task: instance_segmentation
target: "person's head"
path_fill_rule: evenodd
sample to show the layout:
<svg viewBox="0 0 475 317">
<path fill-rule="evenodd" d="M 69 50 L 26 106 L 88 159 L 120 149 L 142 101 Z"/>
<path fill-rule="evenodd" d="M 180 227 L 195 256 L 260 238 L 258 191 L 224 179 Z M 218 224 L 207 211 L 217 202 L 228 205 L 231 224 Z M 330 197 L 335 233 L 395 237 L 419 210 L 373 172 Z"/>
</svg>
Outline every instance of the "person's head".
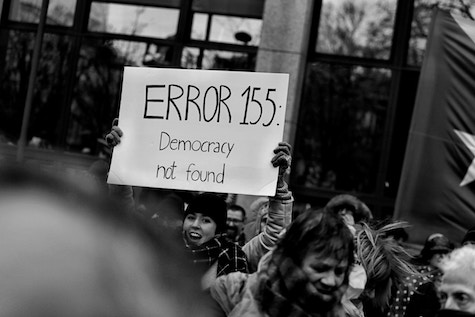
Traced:
<svg viewBox="0 0 475 317">
<path fill-rule="evenodd" d="M 421 251 L 420 255 L 422 259 L 425 263 L 430 264 L 435 267 L 438 267 L 441 260 L 444 255 L 448 253 L 454 249 L 454 245 L 447 237 L 440 233 L 434 233 L 427 237 L 423 248 Z"/>
<path fill-rule="evenodd" d="M 226 232 L 229 238 L 235 240 L 242 233 L 244 226 L 244 222 L 246 218 L 246 214 L 245 210 L 242 206 L 234 204 L 227 208 L 227 221 Z"/>
<path fill-rule="evenodd" d="M 467 231 L 462 241 L 462 245 L 466 245 L 471 244 L 475 245 L 475 226 L 467 230 Z"/>
<path fill-rule="evenodd" d="M 255 217 L 255 230 L 252 234 L 252 235 L 256 235 L 263 231 L 267 223 L 269 204 L 269 199 L 266 197 L 262 197 L 257 199 L 251 204 L 250 208 L 251 212 Z"/>
<path fill-rule="evenodd" d="M 357 223 L 370 221 L 373 217 L 371 212 L 367 205 L 363 203 L 360 199 L 352 195 L 346 194 L 342 194 L 333 197 L 327 204 L 326 206 L 330 211 L 339 215 L 344 219 L 346 224 L 351 226 Z"/>
<path fill-rule="evenodd" d="M 410 263 L 411 257 L 404 248 L 391 237 L 388 237 L 388 233 L 398 228 L 403 228 L 407 226 L 404 222 L 394 222 L 377 229 L 371 227 L 367 224 L 362 224 L 362 229 L 356 234 L 356 251 L 358 259 L 365 270 L 367 277 L 366 286 L 361 298 L 371 303 L 374 307 L 382 310 L 388 305 L 391 294 L 391 289 L 394 284 L 396 286 L 402 283 L 406 277 L 417 273 Z"/>
<path fill-rule="evenodd" d="M 199 302 L 200 286 L 182 251 L 168 240 L 158 236 L 146 224 L 124 212 L 114 203 L 103 197 L 99 197 L 83 191 L 72 183 L 60 178 L 16 166 L 0 169 L 0 254 L 0 299 L 0 316 L 143 316 L 188 316 L 198 314 L 205 316 Z M 184 296 L 188 300 L 183 303 Z"/>
<path fill-rule="evenodd" d="M 214 238 L 217 235 L 223 233 L 226 229 L 227 207 L 226 203 L 222 197 L 211 193 L 203 193 L 198 195 L 191 201 L 186 210 L 183 222 L 183 235 L 186 243 L 191 247 L 195 247 L 200 246 Z"/>
<path fill-rule="evenodd" d="M 337 306 L 348 284 L 349 270 L 355 260 L 353 255 L 354 249 L 353 238 L 351 233 L 340 217 L 325 210 L 308 210 L 297 217 L 291 224 L 286 233 L 278 243 L 271 261 L 280 268 L 281 273 L 285 273 L 288 267 L 295 267 L 294 271 L 284 275 L 284 282 L 299 286 L 292 290 L 298 293 L 305 292 L 305 296 L 300 296 L 301 304 L 311 310 L 330 311 Z M 297 282 L 292 280 L 292 276 L 298 276 L 295 271 L 302 272 L 300 280 L 296 278 Z"/>
<path fill-rule="evenodd" d="M 440 264 L 440 267 L 443 273 L 442 282 L 438 290 L 442 309 L 447 309 L 475 314 L 475 246 L 467 245 L 453 251 L 443 258 Z"/>
<path fill-rule="evenodd" d="M 151 222 L 155 226 L 157 230 L 167 230 L 171 232 L 181 232 L 184 213 L 184 201 L 179 194 L 174 191 L 150 188 L 142 188 L 138 197 L 138 205 L 137 210 L 146 220 Z"/>
</svg>

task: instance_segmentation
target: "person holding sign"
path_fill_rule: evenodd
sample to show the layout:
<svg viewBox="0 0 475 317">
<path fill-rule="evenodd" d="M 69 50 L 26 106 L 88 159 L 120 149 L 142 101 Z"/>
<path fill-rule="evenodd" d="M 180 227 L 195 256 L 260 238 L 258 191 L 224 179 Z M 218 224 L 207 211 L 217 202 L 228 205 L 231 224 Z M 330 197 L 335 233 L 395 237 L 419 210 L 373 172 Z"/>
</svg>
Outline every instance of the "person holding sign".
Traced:
<svg viewBox="0 0 475 317">
<path fill-rule="evenodd" d="M 223 238 L 226 222 L 226 205 L 224 200 L 218 201 L 219 197 L 211 194 L 201 194 L 192 201 L 186 210 L 182 228 L 185 244 L 194 256 L 200 257 L 202 252 L 197 250 L 205 250 L 211 243 L 215 247 L 219 245 L 229 261 L 235 261 L 232 265 L 223 264 L 216 258 L 206 260 L 194 258 L 195 263 L 206 262 L 210 268 L 203 277 L 202 284 L 204 289 L 208 288 L 217 276 L 233 271 L 247 271 L 247 264 L 251 272 L 255 271 L 262 256 L 272 249 L 285 228 L 290 224 L 293 198 L 283 177 L 291 164 L 291 146 L 287 143 L 281 141 L 274 151 L 274 156 L 271 161 L 272 165 L 279 168 L 276 195 L 269 200 L 269 215 L 266 229 L 243 246 L 244 255 L 241 254 L 241 247 L 231 247 Z M 110 133 L 106 135 L 107 142 L 112 146 L 119 145 L 124 132 L 117 126 L 117 119 L 115 119 Z M 125 205 L 134 206 L 133 197 L 130 186 L 112 186 L 115 190 L 119 189 L 118 195 L 119 199 L 123 200 Z M 223 256 L 220 260 L 226 262 Z"/>
<path fill-rule="evenodd" d="M 248 272 L 246 256 L 240 247 L 231 241 L 223 234 L 226 229 L 226 215 L 227 209 L 226 202 L 220 196 L 209 193 L 202 193 L 194 198 L 186 209 L 183 225 L 182 233 L 186 248 L 189 252 L 194 265 L 202 270 L 203 277 L 201 281 L 203 289 L 208 289 L 218 276 L 224 275 L 233 272 Z"/>
</svg>

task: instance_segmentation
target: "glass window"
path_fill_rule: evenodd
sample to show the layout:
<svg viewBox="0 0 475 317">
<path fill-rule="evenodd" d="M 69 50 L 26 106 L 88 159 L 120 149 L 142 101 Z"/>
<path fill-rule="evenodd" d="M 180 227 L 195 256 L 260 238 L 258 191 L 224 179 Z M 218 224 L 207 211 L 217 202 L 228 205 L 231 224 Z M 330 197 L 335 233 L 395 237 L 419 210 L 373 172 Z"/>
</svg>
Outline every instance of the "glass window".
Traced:
<svg viewBox="0 0 475 317">
<path fill-rule="evenodd" d="M 256 57 L 256 53 L 250 53 L 226 51 L 210 50 L 186 47 L 183 51 L 181 65 L 183 68 L 198 69 L 210 69 L 233 70 L 242 70 L 251 71 L 255 69 Z"/>
<path fill-rule="evenodd" d="M 29 70 L 28 61 L 32 53 L 34 44 L 35 34 L 15 31 L 2 33 L 2 39 L 7 39 L 6 44 L 5 54 L 4 56 L 5 60 L 0 63 L 2 68 L 0 72 L 1 76 L 0 85 L 0 142 L 14 144 L 18 141 L 22 122 L 22 118 L 29 77 Z"/>
<path fill-rule="evenodd" d="M 371 58 L 388 59 L 390 55 L 395 15 L 397 0 L 323 0 L 321 11 L 316 51 L 322 53 Z"/>
<path fill-rule="evenodd" d="M 183 50 L 181 60 L 181 66 L 182 68 L 191 69 L 197 69 L 201 68 L 201 63 L 203 52 L 205 50 L 196 48 L 185 47 Z"/>
<path fill-rule="evenodd" d="M 305 82 L 305 88 L 296 141 L 292 171 L 292 184 L 316 189 L 321 188 L 335 190 L 363 192 L 373 192 L 375 188 L 382 145 L 382 140 L 387 112 L 391 75 L 388 69 L 366 68 L 359 66 L 342 66 L 333 64 L 315 63 L 309 65 Z"/>
<path fill-rule="evenodd" d="M 192 0 L 192 10 L 198 12 L 216 14 L 227 15 L 242 16 L 256 18 L 262 18 L 263 11 L 265 0 L 238 0 L 240 1 L 232 0 Z"/>
<path fill-rule="evenodd" d="M 49 34 L 45 34 L 39 64 L 37 71 L 30 122 L 28 138 L 29 146 L 45 148 L 54 148 L 60 141 L 58 137 L 58 130 L 61 123 L 62 106 L 65 100 L 66 84 L 69 71 L 70 37 Z M 30 72 L 30 61 L 34 43 L 35 34 L 15 31 L 10 31 L 8 35 L 8 48 L 5 55 L 5 62 L 1 71 L 2 77 L 0 85 L 0 142 L 5 142 L 15 144 L 19 137 Z"/>
<path fill-rule="evenodd" d="M 179 16 L 179 9 L 167 8 L 161 8 L 146 6 L 140 6 L 116 4 L 92 2 L 91 6 L 91 10 L 88 27 L 89 31 L 103 32 L 150 37 L 172 39 L 176 34 Z"/>
<path fill-rule="evenodd" d="M 208 16 L 207 14 L 195 13 L 193 16 L 192 30 L 191 35 L 191 39 L 196 40 L 207 40 L 207 30 Z"/>
<path fill-rule="evenodd" d="M 223 43 L 259 46 L 260 36 L 262 25 L 262 20 L 256 19 L 234 17 L 215 15 L 211 15 L 199 13 L 195 13 L 193 17 L 193 21 L 191 38 L 195 40 L 206 40 Z M 211 26 L 208 31 L 208 19 L 211 18 Z"/>
<path fill-rule="evenodd" d="M 127 50 L 123 50 L 116 48 L 127 46 L 123 42 L 92 40 L 86 42 L 81 46 L 72 101 L 70 108 L 70 113 L 66 143 L 68 150 L 77 152 L 95 154 L 100 146 L 98 139 L 103 138 L 104 134 L 109 131 L 113 118 L 117 116 L 117 112 L 119 100 L 119 89 L 122 76 L 123 66 L 127 64 L 134 65 L 134 56 L 126 55 Z M 141 46 L 130 45 L 137 48 Z"/>
<path fill-rule="evenodd" d="M 235 44 L 252 45 L 258 46 L 260 41 L 260 35 L 262 24 L 262 20 L 256 19 L 243 18 L 224 16 L 213 15 L 211 20 L 210 41 Z"/>
<path fill-rule="evenodd" d="M 474 8 L 475 10 L 475 5 L 472 0 L 468 2 L 464 1 L 456 1 L 446 0 L 442 1 L 432 0 L 415 0 L 414 5 L 414 12 L 411 27 L 411 35 L 409 43 L 408 58 L 408 64 L 420 66 L 423 60 L 432 17 L 433 9 L 436 7 L 454 12 L 463 16 L 473 19 L 475 15 Z"/>
<path fill-rule="evenodd" d="M 50 0 L 49 2 L 47 16 L 47 24 L 53 25 L 72 26 L 74 19 L 74 15 L 76 4 L 76 0 Z M 9 18 L 14 21 L 34 23 L 39 23 L 41 8 L 43 0 L 13 0 L 10 7 Z"/>
<path fill-rule="evenodd" d="M 70 109 L 70 115 L 66 142 L 68 150 L 81 153 L 96 154 L 101 150 L 102 145 L 98 142 L 110 128 L 113 118 L 117 116 L 120 94 L 123 66 L 161 66 L 168 65 L 167 59 L 171 51 L 169 47 L 149 43 L 119 40 L 89 40 L 84 42 L 81 47 L 72 101 Z"/>
</svg>

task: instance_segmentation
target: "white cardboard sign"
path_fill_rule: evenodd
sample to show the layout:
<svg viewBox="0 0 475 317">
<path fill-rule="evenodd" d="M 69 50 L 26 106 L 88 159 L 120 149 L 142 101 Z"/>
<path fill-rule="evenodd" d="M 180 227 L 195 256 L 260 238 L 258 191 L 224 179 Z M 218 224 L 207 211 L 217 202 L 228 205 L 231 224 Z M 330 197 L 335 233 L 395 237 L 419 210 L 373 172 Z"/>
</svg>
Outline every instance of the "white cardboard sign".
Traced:
<svg viewBox="0 0 475 317">
<path fill-rule="evenodd" d="M 119 126 L 124 133 L 120 144 L 115 146 L 107 183 L 149 187 L 269 196 L 275 195 L 278 170 L 270 162 L 274 154 L 273 150 L 283 138 L 289 74 L 222 71 L 149 68 L 135 67 L 125 67 L 123 79 L 119 116 Z"/>
</svg>

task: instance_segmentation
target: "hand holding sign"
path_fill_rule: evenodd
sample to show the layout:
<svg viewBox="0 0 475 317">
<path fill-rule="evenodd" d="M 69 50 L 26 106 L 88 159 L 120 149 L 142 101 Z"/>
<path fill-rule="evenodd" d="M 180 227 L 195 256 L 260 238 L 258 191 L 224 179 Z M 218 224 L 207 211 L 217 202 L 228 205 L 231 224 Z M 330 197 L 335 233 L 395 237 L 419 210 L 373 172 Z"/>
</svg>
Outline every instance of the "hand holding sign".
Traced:
<svg viewBox="0 0 475 317">
<path fill-rule="evenodd" d="M 108 145 L 111 146 L 115 146 L 120 143 L 120 138 L 121 138 L 123 134 L 122 130 L 118 127 L 118 118 L 115 118 L 113 121 L 111 130 L 105 137 L 105 139 Z"/>
<path fill-rule="evenodd" d="M 137 68 L 125 67 L 119 116 L 121 128 L 114 126 L 107 138 L 111 145 L 121 144 L 114 150 L 108 182 L 114 184 L 120 184 L 177 189 L 274 196 L 277 183 L 277 172 L 270 163 L 273 147 L 282 140 L 287 94 L 288 74 L 278 74 L 191 70 Z M 277 166 L 290 165 L 285 155 L 290 154 L 290 148 L 283 146 Z M 128 136 L 122 139 L 122 130 Z"/>
</svg>

